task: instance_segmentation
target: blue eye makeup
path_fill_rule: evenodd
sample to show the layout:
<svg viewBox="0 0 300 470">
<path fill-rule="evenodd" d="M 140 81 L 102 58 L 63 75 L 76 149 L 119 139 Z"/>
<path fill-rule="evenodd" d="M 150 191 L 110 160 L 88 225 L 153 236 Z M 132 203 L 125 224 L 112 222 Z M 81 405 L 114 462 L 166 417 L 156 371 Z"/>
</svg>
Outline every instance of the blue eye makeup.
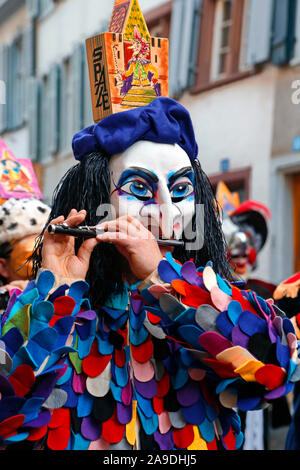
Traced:
<svg viewBox="0 0 300 470">
<path fill-rule="evenodd" d="M 121 192 L 131 195 L 135 196 L 138 199 L 143 201 L 147 201 L 153 198 L 153 194 L 152 190 L 148 187 L 148 185 L 141 181 L 137 180 L 133 181 L 129 181 L 124 184 L 120 187 Z"/>
<path fill-rule="evenodd" d="M 193 186 L 190 182 L 180 182 L 176 184 L 175 184 L 170 191 L 172 202 L 179 202 L 183 200 L 192 195 L 194 191 Z"/>
<path fill-rule="evenodd" d="M 116 188 L 119 192 L 119 195 L 125 194 L 130 197 L 133 197 L 137 199 L 145 202 L 149 201 L 153 199 L 157 190 L 158 177 L 152 172 L 146 169 L 135 167 L 131 167 L 131 168 L 123 172 L 118 183 Z"/>
<path fill-rule="evenodd" d="M 191 167 L 185 167 L 169 175 L 169 187 L 170 193 L 172 200 L 172 202 L 177 203 L 183 200 L 189 199 L 193 198 L 194 194 L 194 190 L 193 185 L 194 175 Z"/>
<path fill-rule="evenodd" d="M 149 202 L 154 201 L 158 188 L 159 179 L 155 173 L 144 168 L 136 167 L 132 167 L 123 172 L 116 186 L 116 189 L 120 196 L 125 196 L 130 199 L 137 199 L 144 202 Z M 177 171 L 170 173 L 168 179 L 168 185 L 172 201 L 172 202 L 176 203 L 189 198 L 193 198 L 194 193 L 193 182 L 193 172 L 191 167 L 185 167 Z"/>
</svg>

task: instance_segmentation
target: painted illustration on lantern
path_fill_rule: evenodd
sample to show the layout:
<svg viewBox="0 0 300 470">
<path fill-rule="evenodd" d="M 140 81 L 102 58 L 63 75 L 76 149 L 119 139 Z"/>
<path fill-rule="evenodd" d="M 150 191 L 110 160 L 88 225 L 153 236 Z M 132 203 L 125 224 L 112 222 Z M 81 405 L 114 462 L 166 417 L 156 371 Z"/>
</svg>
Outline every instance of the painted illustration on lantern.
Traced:
<svg viewBox="0 0 300 470">
<path fill-rule="evenodd" d="M 151 103 L 154 99 L 160 96 L 168 96 L 169 91 L 168 82 L 168 62 L 169 58 L 168 47 L 168 39 L 151 37 L 137 0 L 116 2 L 109 26 L 108 32 L 95 36 L 86 41 L 92 97 L 92 101 L 94 121 L 98 122 L 109 114 L 126 110 Z"/>
</svg>

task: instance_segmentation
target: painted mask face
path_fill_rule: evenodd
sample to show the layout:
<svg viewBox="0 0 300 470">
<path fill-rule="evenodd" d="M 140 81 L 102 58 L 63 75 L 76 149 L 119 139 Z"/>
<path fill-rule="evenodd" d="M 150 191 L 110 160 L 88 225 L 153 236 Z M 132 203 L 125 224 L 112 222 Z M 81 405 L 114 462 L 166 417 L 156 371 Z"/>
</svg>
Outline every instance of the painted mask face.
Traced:
<svg viewBox="0 0 300 470">
<path fill-rule="evenodd" d="M 124 153 L 113 156 L 110 161 L 111 193 L 111 202 L 116 212 L 116 216 L 131 215 L 139 220 L 157 237 L 168 239 L 181 239 L 184 230 L 191 221 L 195 212 L 195 206 L 193 182 L 193 172 L 189 157 L 181 147 L 177 145 L 155 143 L 147 141 L 139 141 L 127 149 Z"/>
<path fill-rule="evenodd" d="M 251 228 L 239 226 L 232 222 L 230 218 L 226 217 L 223 221 L 222 226 L 228 247 L 228 255 L 233 271 L 240 276 L 247 280 L 251 272 L 255 268 L 258 250 L 255 247 L 255 235 L 253 231 L 251 232 Z"/>
</svg>

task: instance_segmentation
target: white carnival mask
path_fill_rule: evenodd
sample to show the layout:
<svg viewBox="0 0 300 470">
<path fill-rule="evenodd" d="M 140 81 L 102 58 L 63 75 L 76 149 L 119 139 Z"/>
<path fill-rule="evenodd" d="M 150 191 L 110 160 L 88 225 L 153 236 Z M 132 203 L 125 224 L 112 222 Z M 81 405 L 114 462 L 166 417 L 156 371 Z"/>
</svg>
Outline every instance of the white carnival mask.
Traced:
<svg viewBox="0 0 300 470">
<path fill-rule="evenodd" d="M 195 212 L 195 206 L 193 180 L 193 172 L 190 160 L 185 151 L 178 144 L 164 144 L 147 141 L 138 141 L 122 153 L 111 157 L 110 162 L 111 204 L 114 208 L 116 217 L 131 215 L 139 220 L 156 236 L 167 239 L 181 239 L 184 230 L 190 223 Z"/>
</svg>

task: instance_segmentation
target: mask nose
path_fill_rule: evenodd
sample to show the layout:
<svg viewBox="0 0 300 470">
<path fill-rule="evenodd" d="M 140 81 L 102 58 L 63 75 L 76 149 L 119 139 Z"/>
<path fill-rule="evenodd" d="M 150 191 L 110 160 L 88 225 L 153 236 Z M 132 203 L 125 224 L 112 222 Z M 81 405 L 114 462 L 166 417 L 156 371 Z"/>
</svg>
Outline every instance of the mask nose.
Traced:
<svg viewBox="0 0 300 470">
<path fill-rule="evenodd" d="M 180 212 L 178 208 L 173 204 L 168 187 L 167 186 L 158 190 L 156 204 L 150 204 L 143 207 L 140 213 L 145 225 L 149 224 L 148 225 L 148 229 L 155 235 L 159 235 L 160 238 L 170 239 L 173 235 L 174 229 L 175 219 L 180 216 Z"/>
</svg>

